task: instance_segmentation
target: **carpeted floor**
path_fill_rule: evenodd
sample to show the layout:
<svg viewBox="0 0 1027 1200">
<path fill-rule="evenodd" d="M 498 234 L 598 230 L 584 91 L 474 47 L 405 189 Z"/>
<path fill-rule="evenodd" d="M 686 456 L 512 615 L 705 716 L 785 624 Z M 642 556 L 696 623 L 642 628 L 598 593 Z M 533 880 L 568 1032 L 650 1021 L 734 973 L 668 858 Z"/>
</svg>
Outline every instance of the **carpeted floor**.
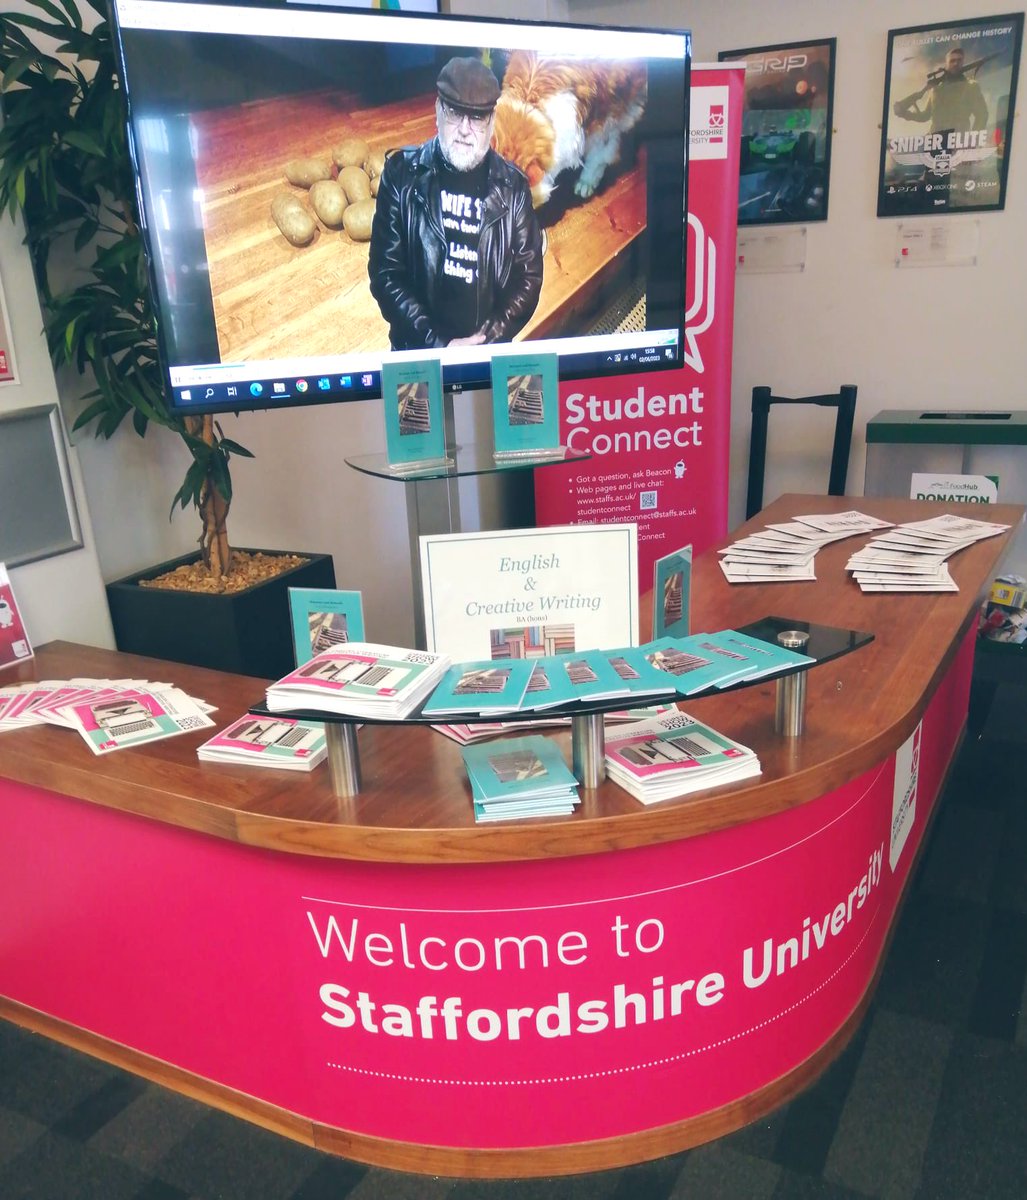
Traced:
<svg viewBox="0 0 1027 1200">
<path fill-rule="evenodd" d="M 1021 1200 L 1027 1197 L 1027 1018 L 1024 1014 L 1027 937 L 1027 686 L 977 685 L 974 700 L 982 734 L 964 743 L 903 913 L 875 1001 L 850 1047 L 814 1086 L 773 1116 L 712 1144 L 639 1167 L 562 1179 L 483 1183 L 419 1177 L 369 1168 L 318 1153 L 0 1021 L 0 1200 L 479 1200 L 787 1200 L 867 1198 L 890 1200 Z"/>
</svg>

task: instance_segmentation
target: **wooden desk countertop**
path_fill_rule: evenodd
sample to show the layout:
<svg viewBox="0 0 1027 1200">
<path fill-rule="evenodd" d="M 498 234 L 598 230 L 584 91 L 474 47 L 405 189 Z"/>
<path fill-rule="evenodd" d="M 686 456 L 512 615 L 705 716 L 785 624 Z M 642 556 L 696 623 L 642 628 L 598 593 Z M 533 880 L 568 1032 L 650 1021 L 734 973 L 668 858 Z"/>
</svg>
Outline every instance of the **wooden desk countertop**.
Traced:
<svg viewBox="0 0 1027 1200">
<path fill-rule="evenodd" d="M 936 594 L 862 594 L 844 570 L 845 561 L 867 538 L 849 538 L 822 549 L 816 557 L 817 582 L 733 586 L 726 583 L 713 552 L 699 556 L 692 575 L 692 629 L 703 631 L 737 626 L 772 615 L 873 632 L 871 644 L 809 672 L 806 733 L 796 740 L 774 734 L 774 681 L 685 704 L 688 711 L 757 751 L 763 770 L 760 778 L 645 808 L 610 781 L 583 796 L 575 816 L 476 826 L 458 744 L 427 727 L 367 726 L 358 733 L 364 789 L 356 798 L 339 799 L 331 791 L 326 766 L 306 775 L 198 762 L 195 747 L 214 731 L 181 736 L 97 758 L 72 731 L 46 726 L 0 734 L 0 777 L 256 847 L 301 854 L 397 863 L 505 861 L 589 854 L 685 838 L 759 818 L 825 794 L 885 759 L 910 735 L 972 621 L 1024 509 L 1000 504 L 979 515 L 1014 526 L 1009 534 L 977 543 L 948 561 L 960 592 Z M 34 660 L 0 676 L 2 682 L 77 676 L 136 677 L 169 681 L 217 706 L 216 727 L 223 727 L 264 697 L 262 681 L 56 641 L 39 649 Z M 896 522 L 950 511 L 967 512 L 962 506 L 888 499 L 784 496 L 728 539 L 798 514 L 858 509 Z M 569 731 L 552 733 L 570 759 Z"/>
</svg>

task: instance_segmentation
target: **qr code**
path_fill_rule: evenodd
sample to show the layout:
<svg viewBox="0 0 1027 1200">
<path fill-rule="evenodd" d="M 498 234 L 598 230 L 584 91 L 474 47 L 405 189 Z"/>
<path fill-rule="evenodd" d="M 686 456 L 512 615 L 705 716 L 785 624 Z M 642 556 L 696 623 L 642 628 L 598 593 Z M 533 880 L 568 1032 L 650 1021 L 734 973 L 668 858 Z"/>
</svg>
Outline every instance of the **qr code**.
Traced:
<svg viewBox="0 0 1027 1200">
<path fill-rule="evenodd" d="M 180 729 L 185 730 L 205 728 L 210 724 L 203 718 L 192 716 L 184 716 L 177 719 L 177 723 Z"/>
<path fill-rule="evenodd" d="M 641 492 L 639 497 L 641 510 L 655 510 L 657 507 L 657 492 L 653 490 Z"/>
</svg>

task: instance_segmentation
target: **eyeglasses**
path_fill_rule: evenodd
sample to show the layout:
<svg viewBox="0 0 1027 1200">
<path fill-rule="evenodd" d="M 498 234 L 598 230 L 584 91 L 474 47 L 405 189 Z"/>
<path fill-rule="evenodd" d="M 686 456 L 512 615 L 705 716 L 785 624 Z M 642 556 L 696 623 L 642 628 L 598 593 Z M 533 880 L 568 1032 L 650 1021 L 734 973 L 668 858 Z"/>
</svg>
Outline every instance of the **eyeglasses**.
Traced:
<svg viewBox="0 0 1027 1200">
<path fill-rule="evenodd" d="M 446 120 L 454 125 L 459 125 L 463 120 L 467 121 L 472 130 L 480 133 L 486 129 L 492 117 L 492 113 L 482 114 L 473 114 L 467 111 L 453 108 L 440 98 L 438 102 L 441 114 Z"/>
</svg>

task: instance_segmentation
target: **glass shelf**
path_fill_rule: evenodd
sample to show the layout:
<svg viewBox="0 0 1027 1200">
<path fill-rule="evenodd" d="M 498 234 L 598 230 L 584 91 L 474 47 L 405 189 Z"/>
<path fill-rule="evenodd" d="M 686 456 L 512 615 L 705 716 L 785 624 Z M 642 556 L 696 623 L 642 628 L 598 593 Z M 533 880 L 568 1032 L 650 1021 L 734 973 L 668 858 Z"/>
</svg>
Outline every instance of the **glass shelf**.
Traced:
<svg viewBox="0 0 1027 1200">
<path fill-rule="evenodd" d="M 261 702 L 248 711 L 257 716 L 286 716 L 323 723 L 326 730 L 329 773 L 335 795 L 347 797 L 360 791 L 360 764 L 356 733 L 358 725 L 394 724 L 492 724 L 503 720 L 543 722 L 561 718 L 570 718 L 574 772 L 582 786 L 595 789 L 605 777 L 603 713 L 631 708 L 696 700 L 704 696 L 740 689 L 773 680 L 777 683 L 857 649 L 873 640 L 873 634 L 771 616 L 738 628 L 738 633 L 777 644 L 777 635 L 787 630 L 798 630 L 810 636 L 805 652 L 813 661 L 792 669 L 739 682 L 722 688 L 710 687 L 685 697 L 675 690 L 653 695 L 629 695 L 592 702 L 580 702 L 531 711 L 516 710 L 506 714 L 454 714 L 425 716 L 420 708 L 402 718 L 373 718 L 297 709 L 284 713 L 273 713 Z"/>
<path fill-rule="evenodd" d="M 591 453 L 578 453 L 565 450 L 563 457 L 542 456 L 538 457 L 527 456 L 495 461 L 491 444 L 474 443 L 469 445 L 449 447 L 447 451 L 451 463 L 439 463 L 414 471 L 398 471 L 390 468 L 388 457 L 383 453 L 350 456 L 343 459 L 351 468 L 373 477 L 403 482 L 418 482 L 435 479 L 449 479 L 458 477 L 499 473 L 589 460 Z"/>
<path fill-rule="evenodd" d="M 403 718 L 359 717 L 316 710 L 290 710 L 285 714 L 272 712 L 261 702 L 249 710 L 252 714 L 265 717 L 281 715 L 328 724 L 411 724 L 434 725 L 452 723 L 472 725 L 498 723 L 505 721 L 539 721 L 602 714 L 653 705 L 693 701 L 707 696 L 729 692 L 798 674 L 855 650 L 873 640 L 874 634 L 819 625 L 792 619 L 769 616 L 750 624 L 738 627 L 736 632 L 777 645 L 777 634 L 786 630 L 798 630 L 810 634 L 809 643 L 803 652 L 814 661 L 783 671 L 744 680 L 722 687 L 710 686 L 685 697 L 673 689 L 657 694 L 622 695 L 598 701 L 578 701 L 536 710 L 516 710 L 506 713 L 458 713 L 425 715 L 421 710 L 424 703 Z"/>
</svg>

